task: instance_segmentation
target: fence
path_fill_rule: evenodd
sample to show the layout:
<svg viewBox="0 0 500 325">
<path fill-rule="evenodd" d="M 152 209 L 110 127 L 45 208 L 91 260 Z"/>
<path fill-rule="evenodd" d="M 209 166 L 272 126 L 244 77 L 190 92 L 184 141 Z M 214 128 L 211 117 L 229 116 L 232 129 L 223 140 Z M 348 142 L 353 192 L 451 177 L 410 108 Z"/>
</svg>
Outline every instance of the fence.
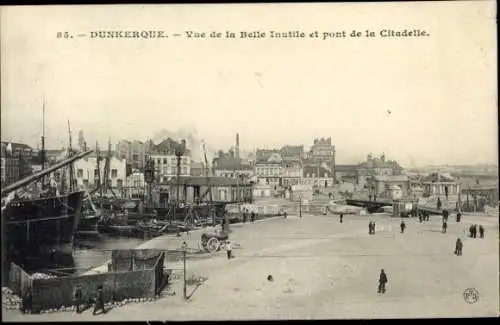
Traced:
<svg viewBox="0 0 500 325">
<path fill-rule="evenodd" d="M 76 286 L 80 285 L 82 289 L 83 297 L 84 302 L 90 302 L 94 297 L 98 286 L 103 285 L 104 302 L 119 301 L 130 298 L 154 298 L 159 292 L 163 283 L 163 274 L 164 252 L 157 252 L 156 261 L 152 268 L 139 269 L 132 271 L 117 271 L 95 274 L 44 279 L 33 279 L 32 284 L 33 304 L 32 311 L 36 313 L 42 310 L 59 308 L 63 306 L 68 306 L 73 304 L 73 294 Z"/>
<path fill-rule="evenodd" d="M 15 295 L 19 296 L 23 296 L 25 292 L 27 292 L 32 286 L 32 280 L 31 276 L 27 273 L 20 267 L 14 263 L 10 263 L 10 267 L 8 285 L 8 287 L 12 290 Z"/>
</svg>

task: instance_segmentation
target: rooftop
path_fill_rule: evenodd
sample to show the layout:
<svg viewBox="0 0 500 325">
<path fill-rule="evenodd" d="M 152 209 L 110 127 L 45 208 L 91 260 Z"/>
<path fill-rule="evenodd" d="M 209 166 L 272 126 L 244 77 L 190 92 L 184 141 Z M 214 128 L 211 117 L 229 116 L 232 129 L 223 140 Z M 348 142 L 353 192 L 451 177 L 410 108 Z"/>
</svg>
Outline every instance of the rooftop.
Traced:
<svg viewBox="0 0 500 325">
<path fill-rule="evenodd" d="M 229 178 L 209 176 L 208 179 L 208 184 L 218 186 L 247 185 L 251 183 L 243 181 Z M 207 177 L 203 176 L 180 176 L 179 179 L 179 185 L 194 186 L 207 186 Z M 173 177 L 170 181 L 165 182 L 161 185 L 177 185 L 177 177 Z"/>
</svg>

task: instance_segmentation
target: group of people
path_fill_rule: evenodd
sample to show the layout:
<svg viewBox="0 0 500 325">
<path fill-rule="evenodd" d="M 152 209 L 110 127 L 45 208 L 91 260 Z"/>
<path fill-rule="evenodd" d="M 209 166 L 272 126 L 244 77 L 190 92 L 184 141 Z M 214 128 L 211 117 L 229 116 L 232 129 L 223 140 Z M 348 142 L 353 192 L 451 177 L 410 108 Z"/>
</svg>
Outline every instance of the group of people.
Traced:
<svg viewBox="0 0 500 325">
<path fill-rule="evenodd" d="M 103 315 L 107 312 L 105 308 L 104 296 L 103 289 L 103 285 L 98 285 L 94 298 L 94 306 L 93 315 L 95 315 L 99 312 L 102 312 Z M 77 285 L 75 289 L 73 298 L 74 300 L 74 304 L 76 307 L 76 312 L 80 314 L 83 310 L 82 307 L 88 306 L 90 302 L 88 301 L 86 302 L 84 298 L 83 289 L 80 285 Z"/>
<path fill-rule="evenodd" d="M 246 223 L 248 219 L 248 211 L 246 208 L 243 212 L 243 222 Z M 253 222 L 255 221 L 256 213 L 252 210 L 250 213 L 250 221 Z M 286 216 L 285 217 L 286 219 Z"/>
<path fill-rule="evenodd" d="M 73 304 L 76 308 L 76 312 L 79 313 L 83 312 L 88 306 L 94 303 L 93 315 L 95 315 L 99 312 L 106 313 L 104 297 L 103 290 L 103 285 L 99 285 L 94 296 L 92 300 L 85 300 L 85 296 L 81 285 L 76 285 L 75 289 L 73 293 Z M 27 292 L 23 295 L 21 307 L 21 312 L 27 314 L 32 312 L 32 295 L 31 290 L 27 290 Z"/>
<path fill-rule="evenodd" d="M 477 238 L 477 233 L 479 230 L 479 234 L 480 238 L 484 238 L 485 232 L 485 230 L 483 226 L 481 225 L 480 224 L 478 228 L 478 225 L 476 224 L 469 226 L 469 237 L 473 238 Z"/>
<path fill-rule="evenodd" d="M 369 233 L 370 235 L 374 235 L 375 234 L 375 230 L 376 226 L 374 221 L 370 221 L 369 224 Z"/>
</svg>

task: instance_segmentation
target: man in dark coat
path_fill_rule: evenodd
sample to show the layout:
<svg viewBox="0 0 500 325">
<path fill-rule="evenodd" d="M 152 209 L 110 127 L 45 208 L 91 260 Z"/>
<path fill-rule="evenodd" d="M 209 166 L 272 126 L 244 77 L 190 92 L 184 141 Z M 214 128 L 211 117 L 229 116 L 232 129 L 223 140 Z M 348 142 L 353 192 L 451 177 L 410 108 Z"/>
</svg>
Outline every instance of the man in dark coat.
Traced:
<svg viewBox="0 0 500 325">
<path fill-rule="evenodd" d="M 31 313 L 32 307 L 32 298 L 31 289 L 28 289 L 26 293 L 23 295 L 21 308 L 21 312 L 24 314 L 28 313 L 29 314 Z"/>
<path fill-rule="evenodd" d="M 473 229 L 472 233 L 472 237 L 475 238 L 477 237 L 477 226 L 478 225 L 474 224 L 472 229 Z"/>
<path fill-rule="evenodd" d="M 96 315 L 97 312 L 101 310 L 104 315 L 106 313 L 104 301 L 103 286 L 101 285 L 99 285 L 97 289 L 96 296 L 96 298 L 94 308 L 93 315 Z"/>
<path fill-rule="evenodd" d="M 443 220 L 447 222 L 448 220 L 449 212 L 447 210 L 443 210 L 442 214 L 443 218 Z"/>
<path fill-rule="evenodd" d="M 372 225 L 372 235 L 374 235 L 375 234 L 376 226 L 375 222 L 373 220 Z"/>
<path fill-rule="evenodd" d="M 251 222 L 254 222 L 255 220 L 255 213 L 253 210 L 251 213 Z"/>
<path fill-rule="evenodd" d="M 343 223 L 343 213 L 340 213 L 339 219 L 340 223 Z"/>
<path fill-rule="evenodd" d="M 378 293 L 382 293 L 382 294 L 386 292 L 386 290 L 385 285 L 386 285 L 388 281 L 387 276 L 383 268 L 380 273 L 379 280 Z"/>
<path fill-rule="evenodd" d="M 401 234 L 402 232 L 403 234 L 406 227 L 406 225 L 404 221 L 405 220 L 402 220 L 400 226 L 401 230 Z"/>
<path fill-rule="evenodd" d="M 460 222 L 461 220 L 461 214 L 462 213 L 458 212 L 457 211 L 456 222 Z"/>
<path fill-rule="evenodd" d="M 287 212 L 285 209 L 284 214 L 284 218 L 287 219 Z"/>
<path fill-rule="evenodd" d="M 479 232 L 480 238 L 484 238 L 484 233 L 485 231 L 482 225 L 480 225 L 479 228 Z"/>
<path fill-rule="evenodd" d="M 373 231 L 372 228 L 373 230 L 373 226 L 372 221 L 370 221 L 368 226 L 369 228 L 369 234 L 371 235 Z"/>
<path fill-rule="evenodd" d="M 73 300 L 74 304 L 76 307 L 76 311 L 77 313 L 81 313 L 81 307 L 83 304 L 83 291 L 81 286 L 79 285 L 78 284 L 75 288 L 75 290 L 73 296 Z"/>
<path fill-rule="evenodd" d="M 438 196 L 437 203 L 437 209 L 440 210 L 442 206 L 442 203 L 439 197 Z"/>
<path fill-rule="evenodd" d="M 460 256 L 462 255 L 462 251 L 463 245 L 462 240 L 461 242 L 460 238 L 457 238 L 455 251 L 455 255 Z"/>
<path fill-rule="evenodd" d="M 446 233 L 447 229 L 447 222 L 445 221 L 443 221 L 442 228 L 442 233 Z"/>
</svg>

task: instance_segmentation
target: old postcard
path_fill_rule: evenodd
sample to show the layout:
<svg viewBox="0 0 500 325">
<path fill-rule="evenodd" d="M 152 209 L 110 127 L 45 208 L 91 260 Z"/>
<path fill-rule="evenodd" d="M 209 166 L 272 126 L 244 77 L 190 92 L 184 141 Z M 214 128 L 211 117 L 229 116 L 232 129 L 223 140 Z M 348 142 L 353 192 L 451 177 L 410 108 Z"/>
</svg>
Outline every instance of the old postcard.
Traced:
<svg viewBox="0 0 500 325">
<path fill-rule="evenodd" d="M 167 5 L 5 6 L 0 7 L 2 256 L 2 319 L 8 321 L 246 320 L 494 317 L 499 315 L 499 227 L 496 17 L 495 1 L 442 1 L 435 2 Z"/>
</svg>

